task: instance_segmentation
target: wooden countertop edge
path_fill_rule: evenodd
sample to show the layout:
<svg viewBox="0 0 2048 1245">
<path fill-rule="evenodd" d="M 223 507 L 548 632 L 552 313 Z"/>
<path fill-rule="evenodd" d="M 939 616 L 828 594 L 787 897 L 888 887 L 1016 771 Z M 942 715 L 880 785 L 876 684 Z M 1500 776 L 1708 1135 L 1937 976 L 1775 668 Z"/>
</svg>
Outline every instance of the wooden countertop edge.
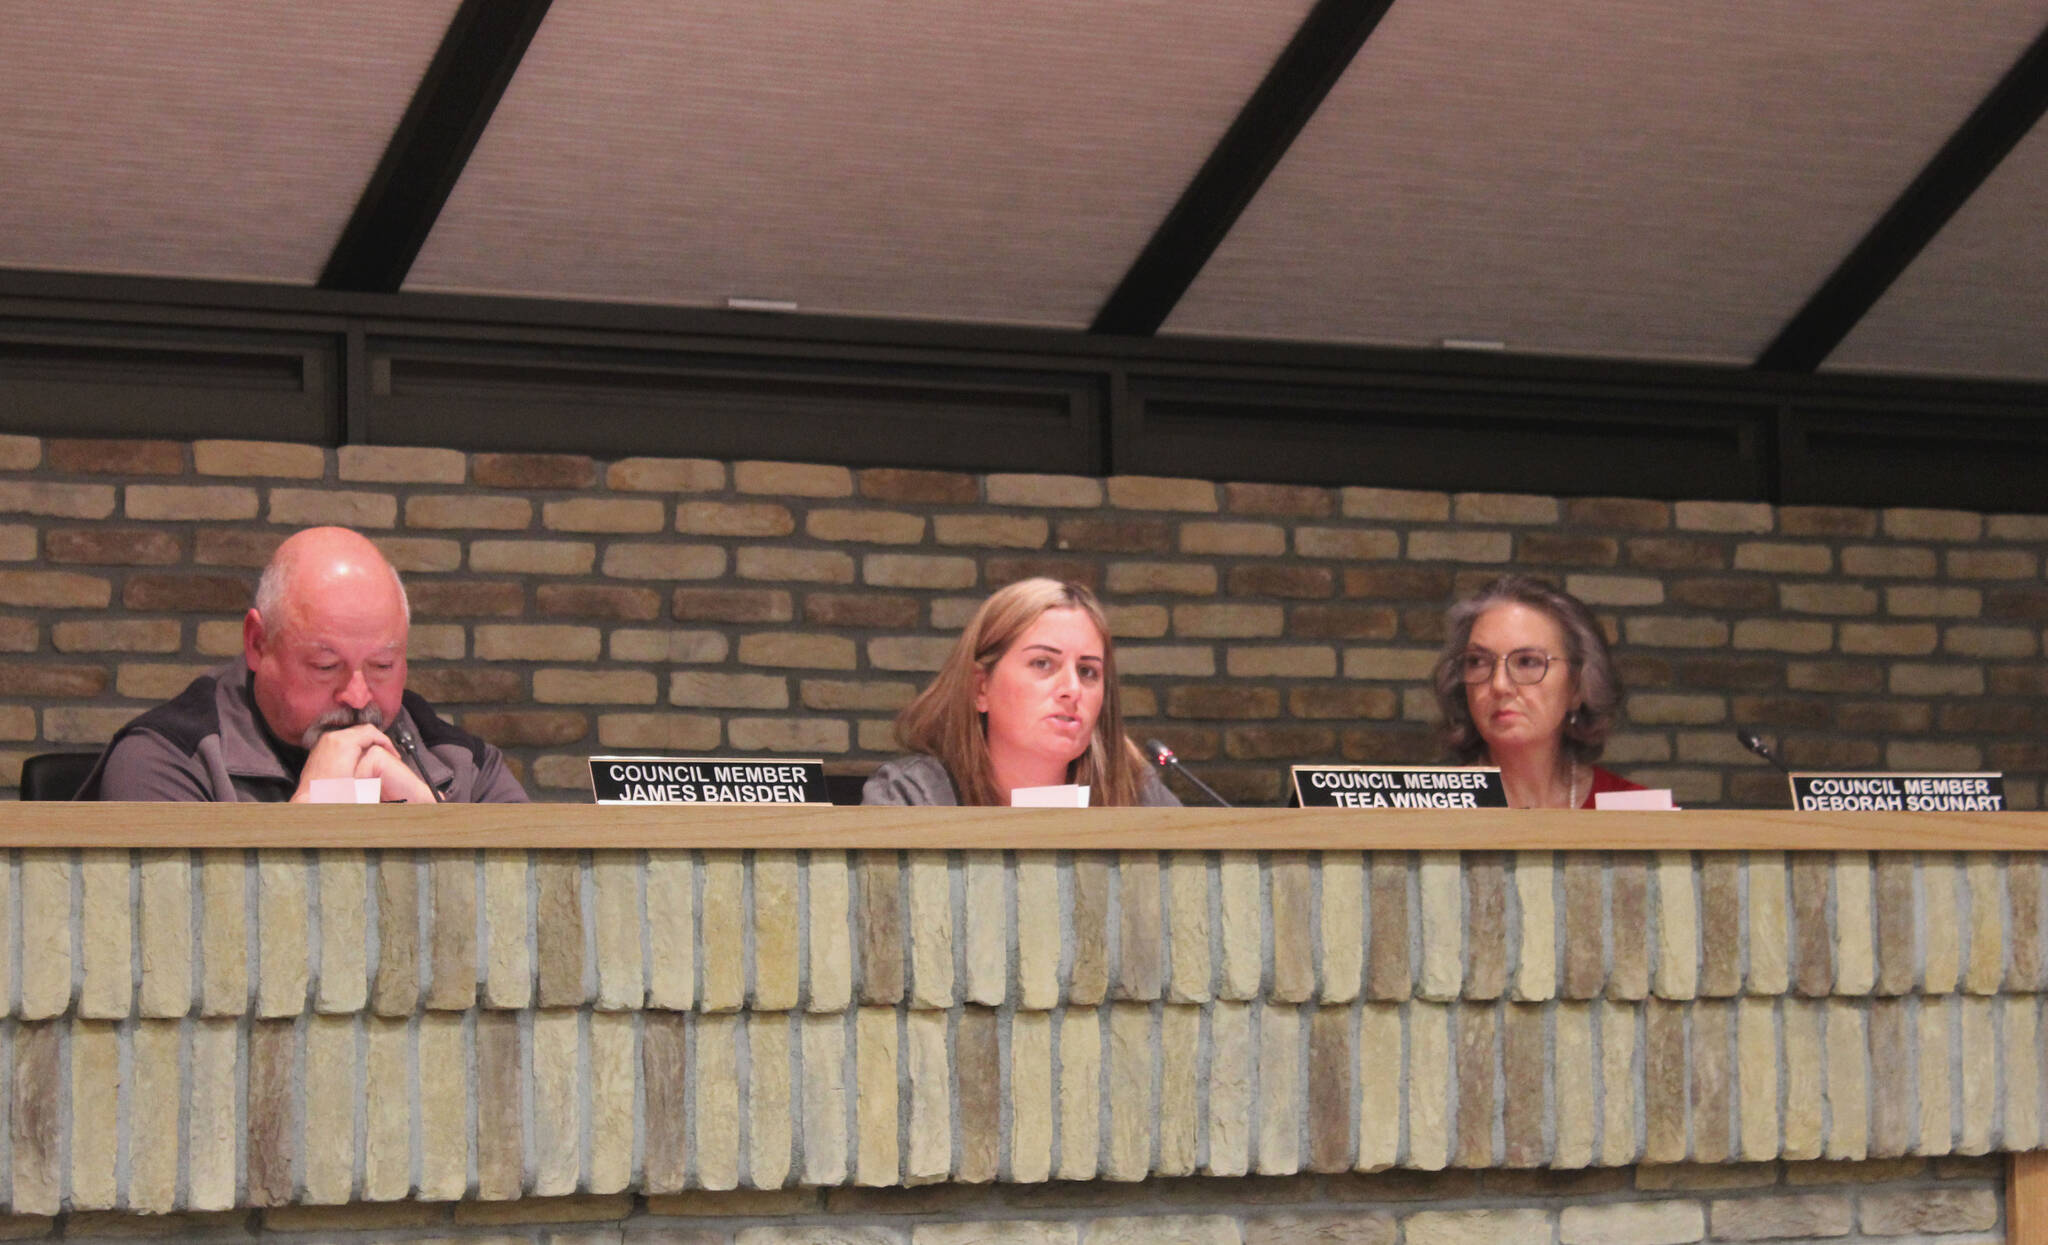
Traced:
<svg viewBox="0 0 2048 1245">
<path fill-rule="evenodd" d="M 593 806 L 589 805 L 329 806 L 25 803 L 0 807 L 0 847 L 146 849 L 848 849 L 1178 850 L 1901 851 L 2048 851 L 2048 813 L 1819 813 L 1725 810 L 1652 812 L 1179 809 L 1044 810 L 790 806 Z"/>
</svg>

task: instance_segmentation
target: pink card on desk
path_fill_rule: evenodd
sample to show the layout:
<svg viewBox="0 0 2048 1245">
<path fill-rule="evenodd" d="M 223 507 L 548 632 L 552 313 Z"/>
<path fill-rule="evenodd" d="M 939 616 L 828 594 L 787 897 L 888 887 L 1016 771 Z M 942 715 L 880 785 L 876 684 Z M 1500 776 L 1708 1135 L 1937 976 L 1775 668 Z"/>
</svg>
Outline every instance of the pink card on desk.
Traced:
<svg viewBox="0 0 2048 1245">
<path fill-rule="evenodd" d="M 1671 789 L 1646 789 L 1603 792 L 1594 793 L 1595 810 L 1676 810 Z"/>
<path fill-rule="evenodd" d="M 327 778 L 312 780 L 308 802 L 319 804 L 375 804 L 381 801 L 381 781 L 376 778 Z"/>
<path fill-rule="evenodd" d="M 1088 807 L 1091 788 L 1086 785 L 1064 784 L 1051 786 L 1012 789 L 1011 807 L 1060 808 Z"/>
</svg>

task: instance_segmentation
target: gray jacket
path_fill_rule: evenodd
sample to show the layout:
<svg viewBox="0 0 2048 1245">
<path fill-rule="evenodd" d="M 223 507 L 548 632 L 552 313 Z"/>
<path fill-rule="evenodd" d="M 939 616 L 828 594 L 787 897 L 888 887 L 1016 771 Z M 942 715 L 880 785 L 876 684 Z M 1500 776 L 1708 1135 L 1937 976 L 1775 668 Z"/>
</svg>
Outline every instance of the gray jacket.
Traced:
<svg viewBox="0 0 2048 1245">
<path fill-rule="evenodd" d="M 263 725 L 251 693 L 251 673 L 239 658 L 196 679 L 178 697 L 143 714 L 115 735 L 76 797 L 82 800 L 284 802 L 295 793 L 306 754 L 279 742 Z M 528 797 L 496 748 L 440 719 L 422 697 L 406 692 L 397 722 L 386 733 L 409 731 L 419 744 L 417 770 L 447 802 L 525 802 Z"/>
<path fill-rule="evenodd" d="M 862 805 L 930 806 L 957 806 L 957 792 L 948 772 L 938 759 L 928 754 L 915 754 L 882 764 L 864 785 Z M 1161 783 L 1156 773 L 1148 772 L 1139 796 L 1139 805 L 1148 807 L 1179 806 L 1181 801 Z"/>
</svg>

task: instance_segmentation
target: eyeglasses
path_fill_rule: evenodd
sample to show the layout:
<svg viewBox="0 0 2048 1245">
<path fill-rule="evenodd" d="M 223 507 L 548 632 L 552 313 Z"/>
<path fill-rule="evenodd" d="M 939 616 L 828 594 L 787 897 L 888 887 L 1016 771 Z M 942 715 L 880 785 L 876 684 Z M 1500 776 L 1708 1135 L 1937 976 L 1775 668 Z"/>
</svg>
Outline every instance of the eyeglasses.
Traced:
<svg viewBox="0 0 2048 1245">
<path fill-rule="evenodd" d="M 1509 679 L 1517 685 L 1535 685 L 1543 681 L 1551 664 L 1555 662 L 1569 662 L 1568 658 L 1549 655 L 1536 648 L 1522 648 L 1500 656 L 1484 650 L 1468 650 L 1455 658 L 1454 665 L 1462 682 L 1466 684 L 1481 684 L 1491 680 L 1496 666 L 1505 663 Z"/>
</svg>

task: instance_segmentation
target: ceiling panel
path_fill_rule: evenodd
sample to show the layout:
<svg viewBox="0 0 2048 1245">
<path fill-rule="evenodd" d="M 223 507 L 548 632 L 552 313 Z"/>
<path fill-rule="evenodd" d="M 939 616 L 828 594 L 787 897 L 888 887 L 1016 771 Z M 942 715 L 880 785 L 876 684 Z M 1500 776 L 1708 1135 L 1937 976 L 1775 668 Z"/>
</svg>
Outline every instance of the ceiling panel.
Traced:
<svg viewBox="0 0 2048 1245">
<path fill-rule="evenodd" d="M 97 0 L 82 4 L 0 0 L 4 64 L 0 83 L 0 267 L 312 283 L 362 192 L 456 8 L 456 0 L 353 0 L 344 8 L 247 0 Z"/>
<path fill-rule="evenodd" d="M 1660 0 L 1435 0 L 1396 4 L 1166 325 L 1166 332 L 1426 345 L 1451 337 L 1499 341 L 1516 351 L 1749 363 L 2040 32 L 2041 0 L 1761 0 L 1743 5 Z"/>
<path fill-rule="evenodd" d="M 1028 0 L 989 6 L 949 0 L 747 0 L 556 0 L 410 276 L 407 288 L 720 306 L 733 296 L 796 301 L 804 311 L 1078 326 L 1087 323 L 1305 16 L 1309 0 Z"/>
<path fill-rule="evenodd" d="M 1823 369 L 1918 373 L 2048 380 L 2048 124 L 2037 124 L 1886 293 L 1826 362 Z"/>
</svg>

